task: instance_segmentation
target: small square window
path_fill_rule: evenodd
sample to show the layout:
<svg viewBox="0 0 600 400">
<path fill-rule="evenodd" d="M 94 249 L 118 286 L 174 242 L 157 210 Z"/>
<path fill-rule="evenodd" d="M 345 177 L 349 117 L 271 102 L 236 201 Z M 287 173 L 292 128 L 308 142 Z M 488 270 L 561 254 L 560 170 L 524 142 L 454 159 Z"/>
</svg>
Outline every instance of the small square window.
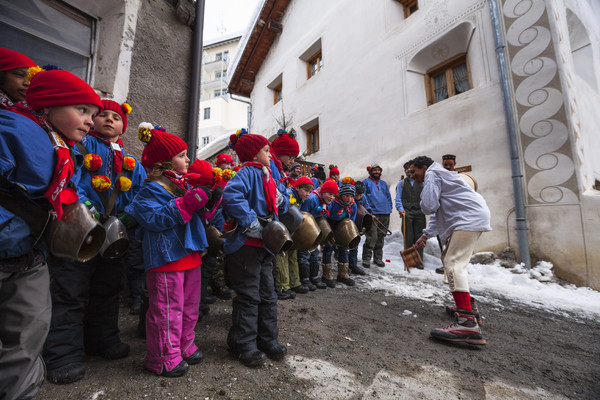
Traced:
<svg viewBox="0 0 600 400">
<path fill-rule="evenodd" d="M 318 53 L 314 55 L 311 59 L 309 59 L 307 63 L 308 71 L 308 79 L 309 79 L 314 76 L 320 72 L 323 66 L 323 60 L 321 51 L 318 52 Z"/>
<path fill-rule="evenodd" d="M 404 13 L 404 18 L 407 18 L 418 10 L 418 0 L 396 0 L 399 2 L 403 5 Z"/>
<path fill-rule="evenodd" d="M 274 97 L 274 103 L 272 104 L 277 104 L 282 98 L 282 83 L 280 83 L 273 89 Z"/>
<path fill-rule="evenodd" d="M 470 71 L 466 54 L 461 54 L 431 69 L 425 76 L 426 83 L 428 104 L 434 104 L 453 96 L 466 92 L 472 88 L 470 76 Z"/>
<path fill-rule="evenodd" d="M 205 109 L 204 107 L 204 119 L 207 120 L 205 119 L 210 119 L 210 107 L 206 107 Z"/>
<path fill-rule="evenodd" d="M 307 150 L 306 155 L 309 155 L 315 153 L 319 151 L 319 126 L 317 125 L 311 128 L 306 130 L 307 134 Z"/>
<path fill-rule="evenodd" d="M 203 145 L 208 145 L 210 141 L 210 138 L 207 136 L 206 136 L 202 138 L 202 141 Z"/>
</svg>

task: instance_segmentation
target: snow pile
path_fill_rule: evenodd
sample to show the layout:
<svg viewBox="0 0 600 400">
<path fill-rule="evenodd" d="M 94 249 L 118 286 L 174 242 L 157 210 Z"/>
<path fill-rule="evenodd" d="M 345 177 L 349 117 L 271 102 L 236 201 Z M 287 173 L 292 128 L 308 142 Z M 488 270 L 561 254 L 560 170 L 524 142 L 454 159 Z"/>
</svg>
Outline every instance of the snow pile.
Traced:
<svg viewBox="0 0 600 400">
<path fill-rule="evenodd" d="M 596 320 L 600 320 L 600 292 L 584 287 L 580 287 L 562 282 L 554 276 L 552 263 L 542 261 L 529 270 L 519 263 L 510 268 L 506 268 L 506 260 L 495 259 L 491 264 L 469 264 L 468 268 L 470 288 L 473 296 L 484 303 L 491 304 L 502 310 L 502 300 L 506 299 L 528 306 L 546 310 L 563 315 Z M 387 267 L 381 268 L 372 265 L 367 271 L 369 275 L 365 277 L 352 276 L 360 286 L 372 290 L 383 290 L 387 295 L 408 297 L 442 305 L 452 301 L 448 286 L 443 283 L 443 275 L 437 274 L 434 270 L 441 266 L 439 246 L 435 240 L 429 240 L 424 255 L 424 270 L 411 269 L 410 273 L 405 271 L 400 252 L 403 248 L 401 232 L 397 231 L 386 238 L 383 257 Z M 364 237 L 359 247 L 358 259 L 360 264 Z"/>
</svg>

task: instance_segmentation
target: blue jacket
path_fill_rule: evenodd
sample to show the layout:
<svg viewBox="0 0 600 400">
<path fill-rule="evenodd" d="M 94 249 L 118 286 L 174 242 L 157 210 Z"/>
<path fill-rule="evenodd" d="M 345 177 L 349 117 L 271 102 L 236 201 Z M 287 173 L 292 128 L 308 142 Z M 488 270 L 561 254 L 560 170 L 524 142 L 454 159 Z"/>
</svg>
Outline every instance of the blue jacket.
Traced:
<svg viewBox="0 0 600 400">
<path fill-rule="evenodd" d="M 243 166 L 227 184 L 223 192 L 223 197 L 222 201 L 223 211 L 229 218 L 234 218 L 238 224 L 238 228 L 232 237 L 225 239 L 224 248 L 225 254 L 230 254 L 235 252 L 243 246 L 247 239 L 247 235 L 243 233 L 258 216 L 263 217 L 267 217 L 271 214 L 268 210 L 266 200 L 263 183 L 263 170 L 252 166 Z M 283 195 L 283 202 L 280 204 L 278 212 L 281 213 L 286 212 L 289 206 L 289 201 L 285 195 Z"/>
<path fill-rule="evenodd" d="M 275 181 L 277 188 L 280 192 L 280 193 L 285 194 L 287 189 L 286 184 L 285 182 L 281 182 L 282 175 L 278 169 L 272 158 L 270 162 L 271 175 Z"/>
<path fill-rule="evenodd" d="M 315 218 L 322 217 L 327 217 L 327 204 L 323 203 L 317 193 L 313 191 L 305 201 L 301 204 L 300 210 L 311 213 Z"/>
<path fill-rule="evenodd" d="M 374 214 L 390 214 L 392 210 L 392 201 L 389 188 L 387 183 L 381 179 L 377 181 L 374 180 L 369 177 L 369 178 L 363 180 L 365 187 L 364 197 L 366 197 Z"/>
<path fill-rule="evenodd" d="M 0 173 L 10 181 L 21 185 L 25 187 L 30 197 L 34 199 L 42 199 L 51 181 L 56 160 L 56 155 L 47 133 L 37 124 L 28 118 L 17 113 L 5 110 L 0 110 Z M 0 259 L 22 256 L 32 251 L 34 247 L 35 239 L 32 235 L 28 224 L 22 219 L 0 206 Z M 43 240 L 37 246 L 43 246 Z"/>
<path fill-rule="evenodd" d="M 361 205 L 368 211 L 372 213 L 372 210 L 367 198 L 364 194 L 360 200 L 355 200 L 355 201 L 357 205 Z"/>
<path fill-rule="evenodd" d="M 329 219 L 331 220 L 338 221 L 342 220 L 346 218 L 350 218 L 351 220 L 355 221 L 357 213 L 357 204 L 353 201 L 351 205 L 347 205 L 343 204 L 339 198 L 337 198 L 329 205 Z M 351 208 L 349 213 L 347 207 Z"/>
<path fill-rule="evenodd" d="M 115 179 L 117 175 L 113 170 L 114 158 L 114 153 L 112 149 L 97 138 L 93 136 L 87 135 L 81 142 L 85 147 L 89 154 L 96 154 L 102 158 L 102 165 L 100 169 L 95 172 L 100 175 L 105 175 L 111 180 L 112 186 L 105 192 L 108 199 L 110 199 L 113 190 L 117 190 L 115 186 L 116 182 Z M 132 187 L 127 191 L 120 191 L 115 204 L 111 213 L 113 215 L 120 215 L 124 212 L 125 206 L 131 202 L 141 187 L 146 177 L 146 173 L 141 164 L 136 160 L 135 168 L 131 171 L 127 171 L 124 167 L 122 175 L 132 180 Z M 105 209 L 100 197 L 99 192 L 94 189 L 91 182 L 92 175 L 83 165 L 80 169 L 80 174 L 78 186 L 78 192 L 81 202 L 90 201 L 99 213 L 105 214 Z M 123 152 L 124 157 L 128 156 Z"/>
<path fill-rule="evenodd" d="M 313 190 L 318 188 L 320 185 L 320 183 L 318 179 L 314 177 L 312 178 L 310 178 L 314 185 L 314 186 Z"/>
<path fill-rule="evenodd" d="M 217 228 L 220 232 L 224 232 L 223 226 L 225 222 L 225 218 L 224 217 L 222 208 L 219 208 L 215 213 L 211 219 L 209 220 L 209 224 Z"/>
<path fill-rule="evenodd" d="M 303 203 L 303 201 L 294 187 L 290 187 L 286 189 L 287 198 L 290 200 L 290 205 L 291 203 L 291 198 L 295 199 L 295 201 L 294 205 L 300 207 Z"/>
<path fill-rule="evenodd" d="M 195 213 L 190 221 L 186 223 L 183 219 L 175 203 L 175 198 L 165 189 L 156 182 L 145 182 L 134 198 L 133 202 L 125 207 L 125 212 L 134 217 L 141 228 L 137 231 L 142 243 L 146 271 L 159 267 L 169 262 L 178 260 L 195 251 L 203 251 L 208 247 L 205 230 L 200 216 Z"/>
</svg>

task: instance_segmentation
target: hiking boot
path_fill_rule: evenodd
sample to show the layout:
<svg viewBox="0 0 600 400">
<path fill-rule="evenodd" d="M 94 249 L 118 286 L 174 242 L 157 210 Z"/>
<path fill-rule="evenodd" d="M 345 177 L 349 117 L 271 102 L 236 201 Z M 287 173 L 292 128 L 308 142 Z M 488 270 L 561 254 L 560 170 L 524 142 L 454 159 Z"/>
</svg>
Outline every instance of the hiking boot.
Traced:
<svg viewBox="0 0 600 400">
<path fill-rule="evenodd" d="M 355 284 L 354 280 L 350 278 L 349 279 L 348 268 L 348 263 L 338 263 L 338 270 L 337 281 L 344 284 L 348 286 L 354 286 Z"/>
<path fill-rule="evenodd" d="M 381 267 L 385 267 L 385 263 L 381 260 L 376 260 L 375 259 L 374 264 L 377 266 Z"/>
<path fill-rule="evenodd" d="M 244 365 L 248 367 L 258 367 L 264 365 L 266 360 L 266 356 L 265 353 L 257 349 L 253 350 L 246 352 L 242 353 L 230 352 L 232 356 L 236 358 Z"/>
<path fill-rule="evenodd" d="M 363 269 L 356 265 L 349 265 L 349 269 L 353 274 L 358 275 L 364 276 L 367 275 L 365 271 Z"/>
<path fill-rule="evenodd" d="M 300 285 L 292 288 L 291 289 L 292 291 L 298 294 L 304 294 L 308 293 L 309 289 L 310 288 L 303 284 Z M 316 290 L 316 287 L 315 288 Z"/>
<path fill-rule="evenodd" d="M 198 364 L 202 362 L 204 358 L 203 352 L 202 351 L 198 349 L 192 354 L 188 357 L 184 358 L 184 361 L 189 365 L 194 365 Z"/>
<path fill-rule="evenodd" d="M 265 353 L 268 358 L 275 360 L 279 360 L 283 359 L 287 352 L 287 348 L 277 342 L 271 344 L 266 346 L 258 346 L 259 350 Z"/>
<path fill-rule="evenodd" d="M 471 297 L 470 300 L 472 311 L 475 316 L 478 325 L 481 326 L 482 324 L 482 318 L 481 318 L 475 298 Z M 456 313 L 457 309 L 455 305 L 451 305 L 445 307 L 446 312 L 452 317 L 456 317 Z"/>
<path fill-rule="evenodd" d="M 329 263 L 327 264 L 323 264 L 323 271 L 322 282 L 331 288 L 335 288 L 335 282 L 333 279 L 333 264 Z"/>
<path fill-rule="evenodd" d="M 163 365 L 163 369 L 162 372 L 158 375 L 160 376 L 173 378 L 180 377 L 186 374 L 189 368 L 189 367 L 188 363 L 184 360 L 182 360 L 177 366 L 172 369 L 173 370 L 167 371 Z"/>
<path fill-rule="evenodd" d="M 306 286 L 309 290 L 310 291 L 314 291 L 318 288 L 309 280 L 311 279 L 304 279 L 300 282 L 302 282 L 302 285 Z"/>
<path fill-rule="evenodd" d="M 85 366 L 79 362 L 74 362 L 76 363 L 71 363 L 59 368 L 48 370 L 46 376 L 49 381 L 55 384 L 67 384 L 75 382 L 80 380 L 84 377 L 85 373 Z"/>
<path fill-rule="evenodd" d="M 317 277 L 318 278 L 315 278 L 311 279 L 312 284 L 317 288 L 320 289 L 326 289 L 328 285 L 321 281 L 321 279 Z"/>
<path fill-rule="evenodd" d="M 446 328 L 432 329 L 430 333 L 431 337 L 452 342 L 461 342 L 476 345 L 485 345 L 486 341 L 483 336 L 474 314 L 465 310 L 457 309 L 455 313 L 457 320 L 457 322 Z"/>
<path fill-rule="evenodd" d="M 370 262 L 368 261 L 363 260 L 362 263 L 363 268 L 370 268 Z"/>
<path fill-rule="evenodd" d="M 296 297 L 296 293 L 290 290 L 286 290 L 288 291 L 279 291 L 277 292 L 277 296 L 278 300 L 282 300 L 293 299 Z"/>
</svg>

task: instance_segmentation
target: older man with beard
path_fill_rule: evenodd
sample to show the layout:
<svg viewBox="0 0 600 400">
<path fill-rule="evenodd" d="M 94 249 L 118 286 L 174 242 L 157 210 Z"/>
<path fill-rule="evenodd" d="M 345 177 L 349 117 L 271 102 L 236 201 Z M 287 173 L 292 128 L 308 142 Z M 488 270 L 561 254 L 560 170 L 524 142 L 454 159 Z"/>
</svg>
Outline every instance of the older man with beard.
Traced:
<svg viewBox="0 0 600 400">
<path fill-rule="evenodd" d="M 392 209 L 392 201 L 389 186 L 385 181 L 381 180 L 382 168 L 378 163 L 374 163 L 366 168 L 369 173 L 369 177 L 363 180 L 365 188 L 364 195 L 371 206 L 375 220 L 371 228 L 367 233 L 363 248 L 362 263 L 364 268 L 369 268 L 372 256 L 374 264 L 381 267 L 385 266 L 383 259 L 383 253 L 384 237 L 386 236 L 390 221 L 390 216 Z"/>
<path fill-rule="evenodd" d="M 412 177 L 418 183 L 423 183 L 420 206 L 424 214 L 431 215 L 429 224 L 415 244 L 417 248 L 424 248 L 428 238 L 439 235 L 444 247 L 441 257 L 445 272 L 456 306 L 447 308 L 448 312 L 456 317 L 456 323 L 446 328 L 431 330 L 431 337 L 449 341 L 481 345 L 486 343 L 480 328 L 481 321 L 476 305 L 470 296 L 467 267 L 475 245 L 482 232 L 491 230 L 490 223 L 490 212 L 483 197 L 477 193 L 454 171 L 448 171 L 428 157 L 420 156 L 412 160 Z"/>
</svg>

